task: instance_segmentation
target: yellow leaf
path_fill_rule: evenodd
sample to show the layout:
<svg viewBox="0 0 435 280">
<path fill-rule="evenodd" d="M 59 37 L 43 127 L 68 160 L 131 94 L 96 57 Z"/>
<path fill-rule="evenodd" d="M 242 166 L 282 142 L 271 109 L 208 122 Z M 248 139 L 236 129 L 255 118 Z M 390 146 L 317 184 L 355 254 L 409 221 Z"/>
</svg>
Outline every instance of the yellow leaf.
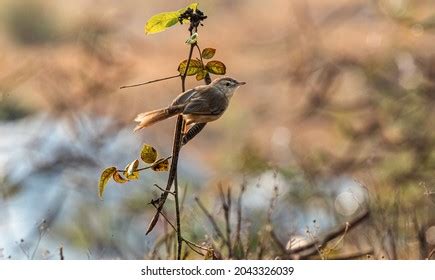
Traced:
<svg viewBox="0 0 435 280">
<path fill-rule="evenodd" d="M 201 70 L 203 71 L 198 72 L 196 76 L 196 80 L 199 81 L 203 79 L 204 79 L 208 72 L 205 70 Z"/>
<path fill-rule="evenodd" d="M 139 172 L 137 171 L 139 163 L 139 160 L 135 159 L 137 160 L 135 160 L 127 165 L 124 172 L 124 176 L 129 180 L 139 179 Z"/>
<path fill-rule="evenodd" d="M 147 22 L 145 26 L 145 33 L 148 34 L 152 34 L 156 33 L 161 32 L 174 25 L 178 23 L 178 18 L 180 14 L 177 12 L 165 12 L 154 15 Z"/>
<path fill-rule="evenodd" d="M 107 183 L 112 175 L 115 173 L 116 173 L 116 167 L 109 167 L 104 170 L 103 171 L 101 174 L 98 186 L 98 195 L 100 198 L 101 199 L 103 198 L 103 194 Z"/>
<path fill-rule="evenodd" d="M 197 59 L 192 59 L 189 64 L 189 67 L 186 74 L 188 76 L 196 75 L 198 73 L 203 70 L 203 66 L 201 61 Z M 183 60 L 179 65 L 177 70 L 179 71 L 180 75 L 184 75 L 186 71 L 187 61 L 189 60 Z"/>
<path fill-rule="evenodd" d="M 211 59 L 214 55 L 216 51 L 216 49 L 212 48 L 206 48 L 202 51 L 201 55 L 203 59 Z"/>
<path fill-rule="evenodd" d="M 122 184 L 128 182 L 128 179 L 123 178 L 118 172 L 116 172 L 113 174 L 113 178 L 115 182 Z"/>
<path fill-rule="evenodd" d="M 219 61 L 214 60 L 208 62 L 205 67 L 207 71 L 213 74 L 222 75 L 224 75 L 226 72 L 226 68 L 225 64 Z"/>
<path fill-rule="evenodd" d="M 156 171 L 168 171 L 169 167 L 169 160 L 167 159 L 159 159 L 152 167 L 153 170 Z"/>
<path fill-rule="evenodd" d="M 157 14 L 151 17 L 147 22 L 145 26 L 145 34 L 152 34 L 156 33 L 161 32 L 174 25 L 178 23 L 178 19 L 181 14 L 185 12 L 188 8 L 195 10 L 197 9 L 198 3 L 193 3 L 188 6 L 184 8 L 177 11 L 165 12 Z"/>
<path fill-rule="evenodd" d="M 150 146 L 152 145 L 144 144 L 141 150 L 140 158 L 146 163 L 151 164 L 155 162 L 157 158 L 157 152 L 154 147 Z"/>
</svg>

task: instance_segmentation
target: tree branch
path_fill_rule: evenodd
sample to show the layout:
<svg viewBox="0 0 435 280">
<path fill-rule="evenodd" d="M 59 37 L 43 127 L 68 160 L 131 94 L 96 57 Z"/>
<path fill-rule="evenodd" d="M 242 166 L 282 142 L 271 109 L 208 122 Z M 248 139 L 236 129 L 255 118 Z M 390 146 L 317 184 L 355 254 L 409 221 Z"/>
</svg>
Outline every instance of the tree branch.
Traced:
<svg viewBox="0 0 435 280">
<path fill-rule="evenodd" d="M 177 169 L 179 153 L 181 149 L 182 132 L 184 125 L 183 115 L 178 115 L 175 129 L 173 145 L 172 154 L 172 160 L 167 182 L 166 191 L 161 194 L 161 198 L 156 213 L 153 218 L 148 227 L 146 234 L 152 231 L 156 224 L 159 218 L 160 213 L 163 208 L 164 204 L 172 186 L 175 180 L 174 188 L 176 209 L 177 229 L 177 240 L 178 244 L 177 249 L 177 259 L 181 259 L 182 239 L 181 232 L 180 213 L 178 195 Z M 193 53 L 194 45 L 191 44 L 185 72 L 181 77 L 182 85 L 182 91 L 185 92 L 185 80 L 187 76 L 187 72 Z"/>
<path fill-rule="evenodd" d="M 120 89 L 135 87 L 140 86 L 157 82 L 171 79 L 175 78 L 180 77 L 180 74 L 176 75 L 168 77 L 158 79 L 149 81 L 142 83 L 130 85 L 121 86 Z"/>
<path fill-rule="evenodd" d="M 345 223 L 346 224 L 341 225 L 327 233 L 321 238 L 308 243 L 304 245 L 297 248 L 288 250 L 287 253 L 290 257 L 298 259 L 302 258 L 306 258 L 313 255 L 317 253 L 317 249 L 324 246 L 325 244 L 355 227 L 370 217 L 370 213 L 369 210 L 365 210 L 350 221 Z"/>
<path fill-rule="evenodd" d="M 177 168 L 179 155 L 182 145 L 182 132 L 184 129 L 185 123 L 182 115 L 180 114 L 177 119 L 174 136 L 172 154 L 172 160 L 165 191 L 161 195 L 156 213 L 153 218 L 148 227 L 146 234 L 152 231 L 156 224 L 159 218 L 159 216 L 163 208 L 164 204 L 174 182 L 175 205 L 176 215 L 177 251 L 177 259 L 181 260 L 181 255 L 183 239 L 181 232 L 181 218 L 178 187 L 177 172 Z M 189 31 L 191 36 L 195 32 L 197 32 L 197 28 L 201 23 L 201 21 L 207 18 L 200 10 L 188 8 L 185 12 L 180 15 L 179 20 L 181 24 L 185 18 L 190 21 Z M 197 43 L 192 43 L 190 48 L 185 71 L 180 77 L 181 81 L 182 92 L 186 91 L 185 81 L 186 79 L 188 70 L 191 62 L 193 51 Z"/>
</svg>

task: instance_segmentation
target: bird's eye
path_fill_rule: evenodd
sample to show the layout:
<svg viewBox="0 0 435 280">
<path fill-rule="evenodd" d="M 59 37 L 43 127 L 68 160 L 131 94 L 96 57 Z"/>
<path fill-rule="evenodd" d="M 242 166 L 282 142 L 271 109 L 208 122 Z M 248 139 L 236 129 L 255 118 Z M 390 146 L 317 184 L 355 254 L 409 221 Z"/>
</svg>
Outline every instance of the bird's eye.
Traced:
<svg viewBox="0 0 435 280">
<path fill-rule="evenodd" d="M 227 82 L 226 85 L 228 88 L 230 86 L 230 82 Z"/>
</svg>

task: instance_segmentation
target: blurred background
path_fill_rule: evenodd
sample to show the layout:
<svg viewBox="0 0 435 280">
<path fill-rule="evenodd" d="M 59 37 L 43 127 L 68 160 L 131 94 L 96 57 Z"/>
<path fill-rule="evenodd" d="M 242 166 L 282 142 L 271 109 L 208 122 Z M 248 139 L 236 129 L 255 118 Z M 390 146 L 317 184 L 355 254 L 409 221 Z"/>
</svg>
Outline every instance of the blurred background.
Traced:
<svg viewBox="0 0 435 280">
<path fill-rule="evenodd" d="M 179 166 L 179 183 L 184 194 L 182 224 L 185 237 L 213 250 L 215 258 L 404 259 L 434 259 L 435 236 L 435 2 L 431 0 L 318 0 L 222 1 L 199 0 L 199 7 L 208 17 L 199 31 L 199 46 L 217 48 L 215 58 L 227 64 L 227 75 L 248 82 L 233 98 L 229 109 L 219 121 L 211 123 L 182 150 Z M 163 157 L 171 153 L 174 119 L 133 134 L 135 114 L 167 105 L 180 91 L 180 80 L 174 79 L 141 87 L 120 90 L 119 86 L 176 75 L 178 63 L 187 57 L 189 46 L 184 43 L 188 37 L 187 26 L 178 25 L 155 35 L 144 35 L 144 23 L 156 13 L 181 9 L 190 1 L 107 1 L 1 0 L 0 9 L 0 259 L 59 259 L 61 248 L 66 259 L 113 259 L 174 258 L 174 240 L 171 228 L 161 219 L 154 231 L 146 237 L 145 230 L 154 213 L 149 201 L 160 196 L 153 184 L 165 185 L 167 172 L 142 172 L 140 180 L 121 185 L 109 182 L 103 202 L 97 198 L 97 185 L 101 171 L 108 166 L 122 167 L 137 157 L 143 143 L 152 144 Z M 168 218 L 173 219 L 173 200 L 166 204 Z M 205 258 L 190 249 L 185 258 Z M 307 254 L 300 248 L 314 242 L 316 246 Z M 187 88 L 200 84 L 191 76 Z M 211 222 L 204 209 L 213 217 Z"/>
</svg>

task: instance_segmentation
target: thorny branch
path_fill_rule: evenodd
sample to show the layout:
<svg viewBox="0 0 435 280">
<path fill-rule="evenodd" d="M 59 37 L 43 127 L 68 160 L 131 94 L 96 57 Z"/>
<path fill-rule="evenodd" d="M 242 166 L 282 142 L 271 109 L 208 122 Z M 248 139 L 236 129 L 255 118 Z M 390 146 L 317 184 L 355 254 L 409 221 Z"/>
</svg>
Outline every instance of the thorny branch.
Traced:
<svg viewBox="0 0 435 280">
<path fill-rule="evenodd" d="M 152 231 L 157 222 L 173 183 L 174 183 L 175 202 L 177 226 L 176 230 L 177 234 L 177 259 L 181 259 L 181 251 L 183 238 L 181 234 L 181 223 L 179 199 L 178 192 L 177 171 L 178 159 L 182 144 L 182 132 L 185 124 L 182 116 L 180 114 L 177 118 L 174 136 L 172 154 L 172 160 L 165 192 L 162 193 L 160 198 L 156 213 L 150 223 L 147 230 L 146 234 Z M 195 32 L 203 20 L 207 18 L 199 9 L 194 10 L 189 8 L 178 18 L 181 24 L 185 18 L 190 21 L 189 31 L 191 36 Z M 186 91 L 185 83 L 194 48 L 196 47 L 196 43 L 190 44 L 190 48 L 185 71 L 181 77 L 182 92 Z"/>
</svg>

